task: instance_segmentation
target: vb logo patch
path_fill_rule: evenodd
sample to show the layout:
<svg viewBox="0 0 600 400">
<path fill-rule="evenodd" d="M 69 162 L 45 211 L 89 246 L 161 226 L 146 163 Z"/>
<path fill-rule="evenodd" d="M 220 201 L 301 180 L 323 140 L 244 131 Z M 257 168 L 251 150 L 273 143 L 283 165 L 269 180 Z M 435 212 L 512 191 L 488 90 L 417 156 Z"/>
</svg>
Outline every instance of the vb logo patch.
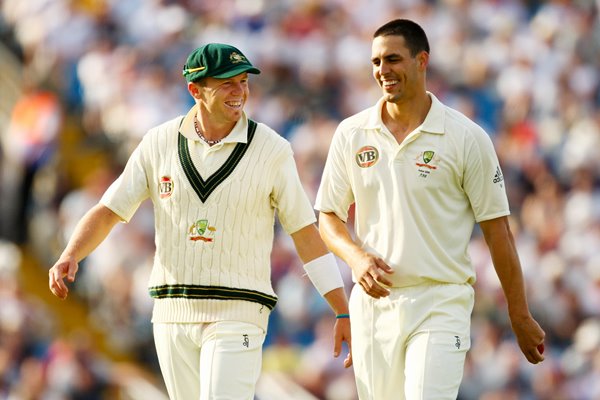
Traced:
<svg viewBox="0 0 600 400">
<path fill-rule="evenodd" d="M 357 165 L 362 168 L 367 168 L 372 166 L 376 164 L 379 158 L 379 153 L 376 147 L 370 146 L 362 146 L 357 152 L 355 158 Z"/>
<path fill-rule="evenodd" d="M 169 176 L 162 176 L 159 181 L 159 195 L 162 200 L 171 196 L 173 192 L 174 184 L 172 180 Z"/>
<path fill-rule="evenodd" d="M 202 219 L 195 222 L 189 227 L 188 232 L 188 236 L 189 240 L 195 241 L 212 242 L 214 241 L 214 232 L 216 231 L 216 227 L 210 226 L 208 220 Z"/>
</svg>

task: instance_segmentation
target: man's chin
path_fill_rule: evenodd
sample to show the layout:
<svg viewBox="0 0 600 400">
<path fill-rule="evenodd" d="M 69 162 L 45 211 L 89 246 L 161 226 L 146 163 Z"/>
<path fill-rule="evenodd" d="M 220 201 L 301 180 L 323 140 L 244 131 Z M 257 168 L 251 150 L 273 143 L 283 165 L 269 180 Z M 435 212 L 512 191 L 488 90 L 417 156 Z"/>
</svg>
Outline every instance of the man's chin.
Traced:
<svg viewBox="0 0 600 400">
<path fill-rule="evenodd" d="M 229 117 L 229 119 L 236 122 L 242 117 L 243 113 L 243 108 L 236 110 L 230 110 Z"/>
<path fill-rule="evenodd" d="M 392 94 L 393 93 L 388 93 L 384 92 L 383 98 L 384 96 L 384 101 L 392 103 L 397 103 L 401 100 L 401 96 L 400 95 L 396 93 Z"/>
</svg>

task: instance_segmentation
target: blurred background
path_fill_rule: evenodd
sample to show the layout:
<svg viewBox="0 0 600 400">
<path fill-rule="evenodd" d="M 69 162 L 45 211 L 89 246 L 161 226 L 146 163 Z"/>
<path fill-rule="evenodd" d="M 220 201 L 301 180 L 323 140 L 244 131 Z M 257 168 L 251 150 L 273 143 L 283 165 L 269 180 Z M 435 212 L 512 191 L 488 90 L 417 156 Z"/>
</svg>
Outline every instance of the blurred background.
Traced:
<svg viewBox="0 0 600 400">
<path fill-rule="evenodd" d="M 246 110 L 251 117 L 268 124 L 292 142 L 304 187 L 314 201 L 331 137 L 339 120 L 375 103 L 380 92 L 371 76 L 370 45 L 373 31 L 388 20 L 400 17 L 414 19 L 426 29 L 432 48 L 427 89 L 483 126 L 494 141 L 503 168 L 512 210 L 511 221 L 526 278 L 531 310 L 546 332 L 546 361 L 535 367 L 528 364 L 516 345 L 507 316 L 505 301 L 485 244 L 476 228 L 469 249 L 478 275 L 472 327 L 472 348 L 468 355 L 459 399 L 600 399 L 600 38 L 599 1 L 459 0 L 0 0 L 0 399 L 166 399 L 154 351 L 150 321 L 151 302 L 146 287 L 154 250 L 152 208 L 145 202 L 130 224 L 118 226 L 104 243 L 84 261 L 68 301 L 56 300 L 47 289 L 47 271 L 58 257 L 77 220 L 93 205 L 120 171 L 131 151 L 150 127 L 186 112 L 193 103 L 180 72 L 188 51 L 210 41 L 237 45 L 263 73 L 251 78 L 251 98 Z M 341 359 L 332 359 L 332 313 L 307 280 L 289 238 L 278 227 L 273 252 L 273 284 L 280 297 L 264 348 L 264 368 L 256 399 L 307 399 L 348 400 L 356 398 L 352 370 L 344 370 Z M 340 264 L 349 288 L 351 284 L 347 266 Z"/>
</svg>

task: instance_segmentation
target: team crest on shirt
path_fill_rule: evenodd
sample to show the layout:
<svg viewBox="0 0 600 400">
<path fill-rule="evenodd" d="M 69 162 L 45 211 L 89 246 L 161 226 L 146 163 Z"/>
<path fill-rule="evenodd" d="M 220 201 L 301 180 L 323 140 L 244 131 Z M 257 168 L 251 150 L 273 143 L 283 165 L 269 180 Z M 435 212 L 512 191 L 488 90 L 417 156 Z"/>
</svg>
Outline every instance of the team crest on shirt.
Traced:
<svg viewBox="0 0 600 400">
<path fill-rule="evenodd" d="M 213 242 L 214 238 L 215 227 L 209 225 L 209 221 L 206 219 L 200 219 L 195 222 L 189 227 L 188 232 L 188 239 L 194 241 Z"/>
<path fill-rule="evenodd" d="M 159 195 L 161 199 L 164 199 L 169 197 L 173 194 L 174 184 L 172 180 L 169 176 L 162 176 L 159 181 Z"/>
<path fill-rule="evenodd" d="M 356 153 L 355 160 L 359 167 L 363 168 L 367 168 L 372 166 L 376 164 L 379 159 L 379 153 L 377 149 L 373 146 L 362 146 Z"/>
<path fill-rule="evenodd" d="M 427 178 L 431 172 L 437 169 L 440 159 L 433 150 L 427 150 L 418 154 L 415 159 L 415 165 L 418 167 L 419 177 L 423 178 Z"/>
</svg>

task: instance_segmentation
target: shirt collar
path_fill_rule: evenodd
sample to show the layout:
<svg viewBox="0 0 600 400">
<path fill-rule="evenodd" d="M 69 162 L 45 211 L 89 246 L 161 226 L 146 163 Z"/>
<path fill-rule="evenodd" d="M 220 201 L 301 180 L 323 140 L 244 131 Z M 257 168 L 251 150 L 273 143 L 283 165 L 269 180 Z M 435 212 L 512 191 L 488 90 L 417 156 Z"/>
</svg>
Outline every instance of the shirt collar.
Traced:
<svg viewBox="0 0 600 400">
<path fill-rule="evenodd" d="M 445 112 L 444 105 L 430 92 L 426 92 L 432 101 L 431 107 L 423 122 L 418 130 L 429 133 L 438 134 L 444 134 L 444 124 Z M 382 109 L 385 103 L 383 96 L 378 101 L 376 105 L 372 108 L 368 116 L 366 127 L 366 129 L 373 129 L 384 130 L 384 125 L 382 119 Z"/>
<path fill-rule="evenodd" d="M 221 140 L 221 143 L 247 143 L 247 136 L 248 118 L 244 111 L 242 117 L 237 122 L 230 133 L 226 137 Z M 196 133 L 194 125 L 194 116 L 198 110 L 195 104 L 184 117 L 184 119 L 179 130 L 181 134 L 188 139 L 199 141 L 201 140 Z"/>
</svg>

